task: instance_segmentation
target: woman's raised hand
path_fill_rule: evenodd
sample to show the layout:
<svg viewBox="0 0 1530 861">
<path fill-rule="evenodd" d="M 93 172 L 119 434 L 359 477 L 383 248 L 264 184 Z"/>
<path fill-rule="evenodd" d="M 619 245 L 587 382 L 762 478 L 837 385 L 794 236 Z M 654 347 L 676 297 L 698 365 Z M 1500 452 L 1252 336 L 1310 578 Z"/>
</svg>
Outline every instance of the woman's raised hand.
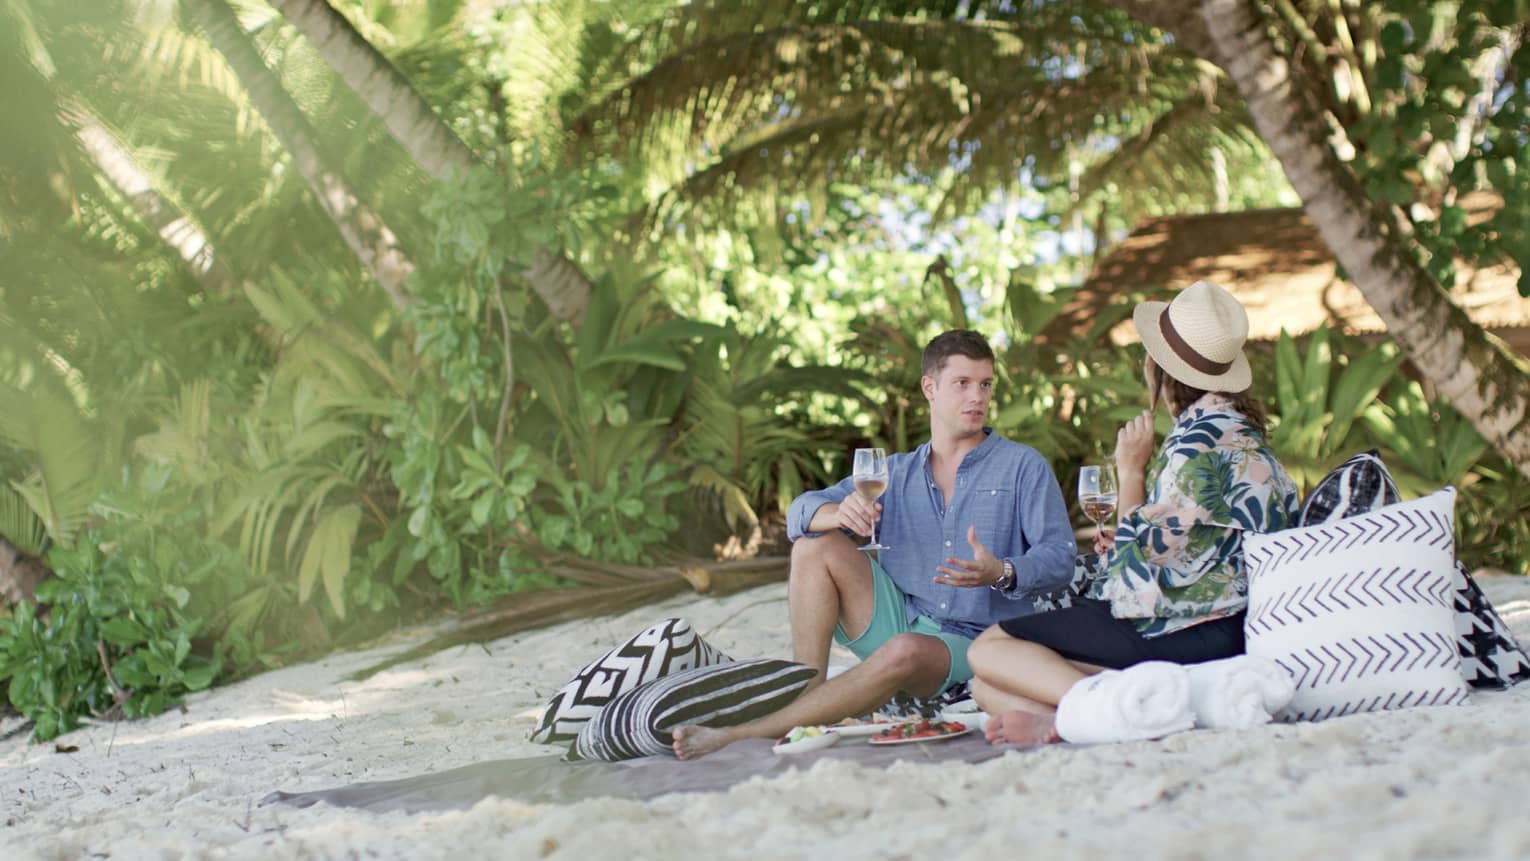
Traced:
<svg viewBox="0 0 1530 861">
<path fill-rule="evenodd" d="M 1115 455 L 1118 474 L 1124 477 L 1128 475 L 1141 476 L 1144 472 L 1153 452 L 1154 440 L 1153 413 L 1146 410 L 1125 424 L 1118 432 Z"/>
<path fill-rule="evenodd" d="M 1105 526 L 1100 528 L 1096 534 L 1093 543 L 1093 551 L 1097 554 L 1103 556 L 1109 553 L 1114 546 L 1114 542 L 1116 531 L 1114 527 Z"/>
</svg>

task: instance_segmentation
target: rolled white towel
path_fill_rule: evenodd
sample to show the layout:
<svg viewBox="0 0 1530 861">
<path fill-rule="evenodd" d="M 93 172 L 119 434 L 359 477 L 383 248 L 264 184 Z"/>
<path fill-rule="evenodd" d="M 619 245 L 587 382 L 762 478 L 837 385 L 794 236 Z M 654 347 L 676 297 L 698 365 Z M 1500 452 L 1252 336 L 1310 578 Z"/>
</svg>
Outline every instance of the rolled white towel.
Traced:
<svg viewBox="0 0 1530 861">
<path fill-rule="evenodd" d="M 1186 666 L 1190 684 L 1190 699 L 1197 726 L 1203 728 L 1246 728 L 1270 722 L 1273 716 L 1290 703 L 1295 693 L 1295 684 L 1289 673 L 1273 660 L 1261 656 L 1241 655 L 1236 657 Z"/>
<path fill-rule="evenodd" d="M 1064 695 L 1057 708 L 1056 729 L 1062 740 L 1080 743 L 1099 743 L 1157 738 L 1193 728 L 1194 720 L 1190 707 L 1190 685 L 1184 667 L 1168 662 L 1155 661 L 1138 664 L 1123 670 L 1109 670 L 1080 680 Z"/>
</svg>

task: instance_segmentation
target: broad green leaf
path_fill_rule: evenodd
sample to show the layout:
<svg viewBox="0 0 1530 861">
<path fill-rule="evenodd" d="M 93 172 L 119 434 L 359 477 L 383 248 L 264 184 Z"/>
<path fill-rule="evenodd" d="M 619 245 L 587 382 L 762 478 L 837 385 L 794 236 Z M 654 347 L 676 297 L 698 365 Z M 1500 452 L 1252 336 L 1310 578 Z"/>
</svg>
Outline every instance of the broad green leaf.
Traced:
<svg viewBox="0 0 1530 861">
<path fill-rule="evenodd" d="M 343 589 L 344 579 L 349 570 L 352 548 L 362 513 L 359 506 L 349 505 L 326 511 L 316 526 L 307 543 L 299 568 L 299 600 L 306 602 L 321 577 L 332 607 L 339 618 L 345 618 L 345 609 Z"/>
<path fill-rule="evenodd" d="M 103 639 L 112 644 L 123 647 L 133 647 L 150 639 L 150 632 L 138 621 L 129 617 L 116 617 L 103 622 L 100 629 Z"/>
<path fill-rule="evenodd" d="M 473 503 L 470 510 L 470 518 L 476 525 L 481 526 L 486 524 L 497 496 L 492 493 L 482 493 Z"/>
<path fill-rule="evenodd" d="M 1340 375 L 1334 386 L 1331 399 L 1332 423 L 1327 431 L 1323 453 L 1325 457 L 1350 448 L 1349 436 L 1353 425 L 1374 401 L 1381 388 L 1393 379 L 1402 361 L 1400 353 L 1389 345 L 1381 345 L 1374 349 L 1363 352 Z"/>
</svg>

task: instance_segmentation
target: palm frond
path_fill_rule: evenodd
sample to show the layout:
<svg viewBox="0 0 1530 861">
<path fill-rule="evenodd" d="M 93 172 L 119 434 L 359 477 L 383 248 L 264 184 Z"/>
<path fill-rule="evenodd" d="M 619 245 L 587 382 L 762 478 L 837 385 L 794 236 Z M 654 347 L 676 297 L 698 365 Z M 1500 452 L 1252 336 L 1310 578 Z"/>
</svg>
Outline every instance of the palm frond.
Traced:
<svg viewBox="0 0 1530 861">
<path fill-rule="evenodd" d="M 209 447 L 211 416 L 211 383 L 204 378 L 183 384 L 176 399 L 174 411 L 165 417 L 157 431 L 143 436 L 134 441 L 134 449 L 144 457 L 157 462 L 173 465 L 192 475 L 204 476 L 211 468 Z"/>
<path fill-rule="evenodd" d="M 20 494 L 12 487 L 0 486 L 0 537 L 4 537 L 23 552 L 31 556 L 41 557 L 48 547 L 48 531 L 43 521 Z"/>
<path fill-rule="evenodd" d="M 0 412 L 0 437 L 31 456 L 32 471 L 11 486 L 42 523 L 50 539 L 68 543 L 85 520 L 111 457 L 97 429 L 92 427 L 71 397 L 58 388 L 38 385 L 25 390 L 0 381 L 0 397 L 8 406 Z"/>
<path fill-rule="evenodd" d="M 1151 118 L 1139 133 L 1122 141 L 1090 164 L 1081 175 L 1073 202 L 1061 213 L 1064 220 L 1102 195 L 1108 197 L 1113 208 L 1121 212 L 1127 225 L 1145 217 L 1160 215 L 1186 204 L 1199 209 L 1191 201 L 1212 201 L 1218 182 L 1227 179 L 1216 175 L 1216 151 L 1220 151 L 1230 175 L 1264 174 L 1272 160 L 1265 145 L 1254 131 L 1243 101 L 1220 77 L 1209 73 L 1200 89 L 1191 89 L 1175 101 L 1165 102 L 1163 112 Z M 1274 193 L 1283 185 L 1278 174 L 1268 177 Z"/>
</svg>

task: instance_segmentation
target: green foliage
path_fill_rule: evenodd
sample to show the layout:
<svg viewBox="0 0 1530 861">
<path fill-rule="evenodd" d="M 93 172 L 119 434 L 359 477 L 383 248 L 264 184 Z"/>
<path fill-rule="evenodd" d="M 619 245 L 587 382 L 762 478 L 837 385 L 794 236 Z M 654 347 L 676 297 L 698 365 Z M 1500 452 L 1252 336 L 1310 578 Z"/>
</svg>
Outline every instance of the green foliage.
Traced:
<svg viewBox="0 0 1530 861">
<path fill-rule="evenodd" d="M 1462 492 L 1458 498 L 1456 513 L 1459 532 L 1457 547 L 1458 557 L 1470 567 L 1489 566 L 1514 573 L 1530 575 L 1530 480 L 1497 454 L 1488 454 L 1480 461 L 1466 481 L 1462 482 Z"/>
<path fill-rule="evenodd" d="M 534 509 L 533 517 L 539 537 L 550 550 L 568 549 L 581 556 L 592 556 L 620 563 L 645 562 L 652 548 L 671 538 L 680 521 L 669 509 L 686 484 L 673 478 L 674 469 L 663 463 L 646 464 L 640 455 L 626 464 L 613 467 L 598 487 L 582 479 L 551 481 L 551 489 L 559 506 Z"/>
<path fill-rule="evenodd" d="M 1390 341 L 1375 346 L 1353 339 L 1332 336 L 1326 324 L 1307 336 L 1305 357 L 1299 351 L 1294 339 L 1284 330 L 1276 346 L 1274 364 L 1277 421 L 1273 423 L 1269 444 L 1301 487 L 1309 490 L 1332 466 L 1364 447 L 1355 431 L 1360 419 L 1374 416 L 1374 401 L 1385 385 L 1396 384 L 1402 355 Z"/>
<path fill-rule="evenodd" d="M 1417 382 L 1395 380 L 1388 396 L 1365 411 L 1364 419 L 1378 440 L 1390 453 L 1389 463 L 1394 465 L 1400 486 L 1414 494 L 1426 493 L 1448 484 L 1459 484 L 1487 450 L 1487 444 L 1469 423 L 1442 401 L 1429 402 Z"/>
<path fill-rule="evenodd" d="M 814 396 L 833 396 L 849 402 L 874 403 L 863 396 L 860 387 L 869 387 L 873 380 L 847 370 L 818 366 L 793 366 L 781 359 L 792 346 L 781 325 L 769 325 L 761 332 L 749 337 L 731 328 L 697 348 L 691 363 L 692 386 L 673 456 L 688 465 L 690 485 L 696 490 L 697 508 L 718 517 L 736 534 L 756 527 L 763 512 L 784 511 L 790 500 L 807 488 L 824 485 L 830 479 L 824 468 L 826 450 L 838 444 L 806 415 L 806 406 Z"/>
<path fill-rule="evenodd" d="M 470 412 L 466 407 L 458 408 L 440 394 L 424 390 L 412 404 L 400 404 L 384 430 L 392 442 L 387 450 L 391 480 L 398 489 L 400 514 L 408 532 L 395 537 L 402 549 L 400 559 L 423 563 L 439 589 L 455 603 L 481 602 L 521 588 L 548 583 L 546 577 L 538 577 L 529 559 L 508 540 L 526 531 L 527 507 L 538 480 L 535 464 L 528 462 L 529 446 L 516 446 L 502 459 L 497 455 L 492 437 L 483 428 L 473 427 L 463 442 L 456 436 Z"/>
<path fill-rule="evenodd" d="M 135 484 L 104 500 L 102 511 L 135 512 L 93 532 L 91 540 L 54 547 L 47 560 L 58 576 L 38 586 L 38 599 L 50 608 L 46 624 L 29 604 L 19 605 L 10 619 L 0 620 L 0 681 L 7 681 L 11 705 L 35 722 L 35 736 L 44 740 L 74 727 L 83 716 L 144 716 L 158 713 L 188 692 L 206 688 L 229 667 L 226 655 L 231 645 L 245 662 L 256 658 L 260 637 L 256 631 L 231 632 L 230 646 L 194 647 L 211 629 L 229 599 L 248 584 L 249 578 L 233 549 L 204 535 L 196 510 L 183 496 L 157 510 L 144 502 L 166 492 L 172 473 L 169 469 L 151 468 Z"/>
<path fill-rule="evenodd" d="M 0 382 L 0 397 L 9 407 L 0 411 L 0 437 L 31 456 L 32 470 L 10 486 L 40 522 L 47 535 L 56 541 L 69 541 L 78 529 L 97 490 L 99 477 L 108 470 L 116 454 L 109 441 L 104 445 L 98 434 L 111 432 L 101 422 L 91 423 L 63 386 L 36 386 L 25 390 Z"/>
<path fill-rule="evenodd" d="M 41 556 L 47 548 L 49 541 L 45 525 L 18 492 L 0 485 L 0 534 L 25 553 L 32 556 Z"/>
<path fill-rule="evenodd" d="M 1403 208 L 1425 268 L 1447 289 L 1455 285 L 1457 256 L 1480 263 L 1511 261 L 1524 273 L 1530 271 L 1530 149 L 1526 145 L 1525 118 L 1530 108 L 1530 47 L 1523 38 L 1524 4 L 1497 0 L 1466 0 L 1450 3 L 1409 0 L 1375 6 L 1362 17 L 1362 45 L 1373 59 L 1361 67 L 1370 105 L 1340 105 L 1335 109 L 1358 148 L 1355 165 L 1372 199 Z M 1478 218 L 1468 212 L 1459 195 L 1478 190 L 1488 190 L 1503 201 Z M 1521 293 L 1529 296 L 1530 281 L 1521 276 Z"/>
</svg>

